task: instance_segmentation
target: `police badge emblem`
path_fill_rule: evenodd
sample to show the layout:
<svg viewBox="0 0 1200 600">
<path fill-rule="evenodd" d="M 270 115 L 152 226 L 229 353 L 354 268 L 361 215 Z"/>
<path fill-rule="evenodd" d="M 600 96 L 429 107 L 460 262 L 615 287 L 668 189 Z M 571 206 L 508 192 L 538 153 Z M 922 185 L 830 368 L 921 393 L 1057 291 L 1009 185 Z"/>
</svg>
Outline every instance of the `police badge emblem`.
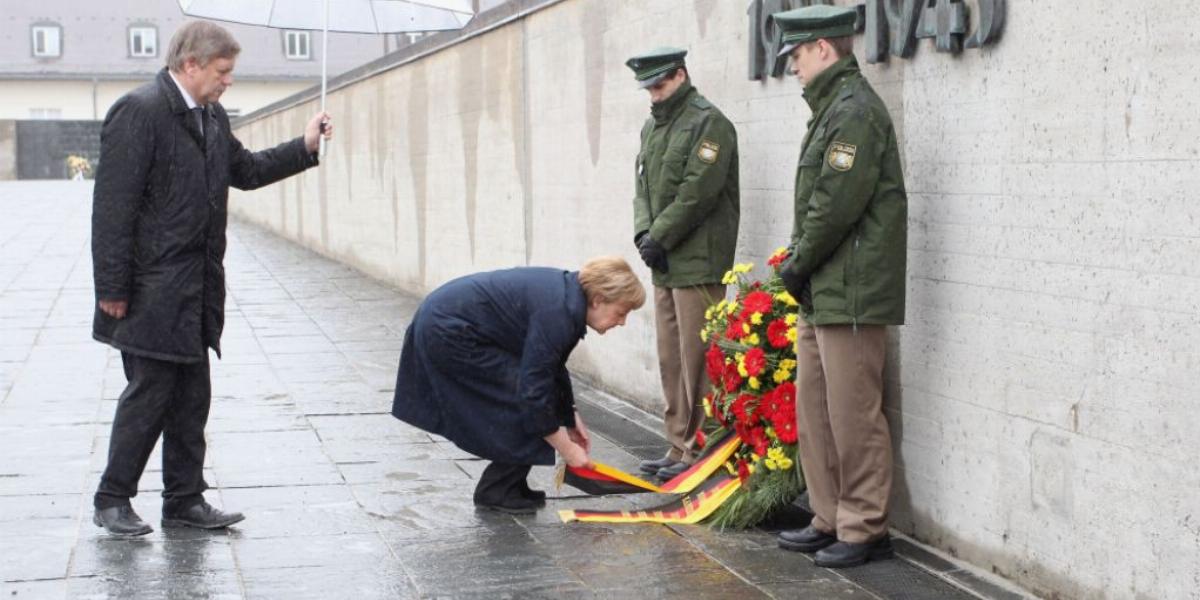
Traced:
<svg viewBox="0 0 1200 600">
<path fill-rule="evenodd" d="M 848 171 L 853 167 L 856 150 L 856 146 L 839 142 L 834 142 L 829 145 L 827 162 L 832 169 L 842 172 Z"/>
<path fill-rule="evenodd" d="M 697 152 L 697 157 L 702 161 L 709 164 L 715 163 L 719 155 L 719 144 L 707 139 L 701 141 L 700 146 Z"/>
</svg>

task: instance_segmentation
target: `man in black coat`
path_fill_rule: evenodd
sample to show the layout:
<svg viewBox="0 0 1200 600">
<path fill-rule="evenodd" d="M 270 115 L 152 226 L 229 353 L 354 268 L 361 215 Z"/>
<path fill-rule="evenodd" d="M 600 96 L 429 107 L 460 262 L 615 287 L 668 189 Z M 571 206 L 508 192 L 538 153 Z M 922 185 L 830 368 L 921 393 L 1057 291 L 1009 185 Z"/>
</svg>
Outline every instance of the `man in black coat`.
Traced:
<svg viewBox="0 0 1200 600">
<path fill-rule="evenodd" d="M 232 83 L 232 69 L 241 47 L 224 28 L 199 20 L 183 26 L 172 39 L 165 67 L 153 81 L 123 96 L 111 107 L 102 128 L 100 161 L 94 190 L 92 246 L 97 304 L 93 337 L 120 350 L 128 385 L 120 397 L 114 419 L 107 465 L 95 496 L 95 523 L 116 535 L 143 535 L 153 530 L 129 506 L 141 475 L 160 434 L 163 439 L 163 525 L 220 529 L 244 519 L 241 514 L 221 512 L 205 502 L 202 493 L 208 488 L 202 474 L 206 446 L 204 432 L 210 406 L 209 347 L 220 357 L 220 338 L 223 327 L 225 290 L 223 263 L 229 186 L 252 190 L 316 166 L 319 136 L 331 137 L 328 114 L 320 113 L 309 122 L 302 136 L 260 153 L 247 151 L 231 133 L 228 116 L 217 100 Z"/>
</svg>

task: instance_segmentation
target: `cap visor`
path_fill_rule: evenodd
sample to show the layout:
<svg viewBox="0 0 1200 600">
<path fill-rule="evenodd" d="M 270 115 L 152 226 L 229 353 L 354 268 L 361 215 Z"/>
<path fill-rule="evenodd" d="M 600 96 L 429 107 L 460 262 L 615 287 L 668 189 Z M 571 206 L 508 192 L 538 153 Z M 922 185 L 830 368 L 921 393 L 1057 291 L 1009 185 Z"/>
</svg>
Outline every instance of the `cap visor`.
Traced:
<svg viewBox="0 0 1200 600">
<path fill-rule="evenodd" d="M 783 46 L 777 54 L 777 57 L 783 57 L 789 55 L 794 49 L 800 45 L 800 43 L 790 43 Z"/>
<path fill-rule="evenodd" d="M 653 86 L 665 79 L 668 73 L 662 73 L 646 79 L 638 81 L 638 87 L 641 89 L 645 89 Z"/>
</svg>

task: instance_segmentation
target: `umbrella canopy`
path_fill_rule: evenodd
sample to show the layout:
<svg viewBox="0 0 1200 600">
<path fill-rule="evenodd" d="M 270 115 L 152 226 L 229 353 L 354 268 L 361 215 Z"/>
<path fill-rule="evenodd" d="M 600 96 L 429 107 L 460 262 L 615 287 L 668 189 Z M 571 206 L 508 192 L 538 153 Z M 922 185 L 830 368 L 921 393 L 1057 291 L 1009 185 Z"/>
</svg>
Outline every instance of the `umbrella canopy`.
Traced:
<svg viewBox="0 0 1200 600">
<path fill-rule="evenodd" d="M 462 28 L 473 16 L 472 0 L 179 0 L 182 13 L 193 17 L 286 29 L 324 30 L 323 39 L 321 85 L 321 109 L 324 113 L 327 82 L 328 31 L 377 34 L 450 30 Z M 320 137 L 320 153 L 324 154 L 324 137 Z"/>
<path fill-rule="evenodd" d="M 302 29 L 357 33 L 393 33 L 460 29 L 473 17 L 472 0 L 178 0 L 183 13 L 195 17 L 285 29 Z M 328 19 L 326 27 L 326 1 L 328 1 Z"/>
</svg>

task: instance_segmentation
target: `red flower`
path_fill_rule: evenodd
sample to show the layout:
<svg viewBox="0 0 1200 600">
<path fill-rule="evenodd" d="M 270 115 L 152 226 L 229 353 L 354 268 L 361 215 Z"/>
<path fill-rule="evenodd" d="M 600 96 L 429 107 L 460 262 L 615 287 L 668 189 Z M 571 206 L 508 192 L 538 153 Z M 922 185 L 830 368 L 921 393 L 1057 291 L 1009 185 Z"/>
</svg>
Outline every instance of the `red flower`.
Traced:
<svg viewBox="0 0 1200 600">
<path fill-rule="evenodd" d="M 777 267 L 781 265 L 785 261 L 789 255 L 789 254 L 786 250 L 774 255 L 767 260 L 767 265 L 771 267 Z"/>
<path fill-rule="evenodd" d="M 764 393 L 758 410 L 760 418 L 770 421 L 774 419 L 775 415 L 779 413 L 782 407 L 782 403 L 778 397 L 777 388 Z"/>
<path fill-rule="evenodd" d="M 744 460 L 739 459 L 737 466 L 737 471 L 739 479 L 744 482 L 748 479 L 750 475 L 749 468 L 747 464 Z"/>
<path fill-rule="evenodd" d="M 710 347 L 706 354 L 706 367 L 708 376 L 713 385 L 720 385 L 722 381 L 722 377 L 725 365 L 725 359 L 724 354 L 714 342 Z"/>
<path fill-rule="evenodd" d="M 756 347 L 749 350 L 746 354 L 744 360 L 746 370 L 748 375 L 752 377 L 756 377 L 762 372 L 766 365 L 765 354 L 761 348 Z"/>
<path fill-rule="evenodd" d="M 743 380 L 738 372 L 736 364 L 730 363 L 725 365 L 723 378 L 725 390 L 727 392 L 735 392 L 741 385 Z"/>
<path fill-rule="evenodd" d="M 773 298 L 769 293 L 758 291 L 753 291 L 747 295 L 743 303 L 744 308 L 742 312 L 743 318 L 747 318 L 754 313 L 768 314 L 771 310 Z"/>
<path fill-rule="evenodd" d="M 744 320 L 731 316 L 729 319 L 727 328 L 725 334 L 726 339 L 732 340 L 736 340 L 740 339 L 746 335 L 743 326 Z"/>
<path fill-rule="evenodd" d="M 788 347 L 791 343 L 787 336 L 789 327 L 784 319 L 777 319 L 769 323 L 767 330 L 767 336 L 769 344 L 774 348 L 783 348 Z"/>
<path fill-rule="evenodd" d="M 780 441 L 786 444 L 795 444 L 798 440 L 797 431 L 795 421 L 795 414 L 787 415 L 788 418 L 773 419 L 773 423 L 776 434 Z"/>
<path fill-rule="evenodd" d="M 755 397 L 749 394 L 740 394 L 734 401 L 731 406 L 731 411 L 733 412 L 735 419 L 739 424 L 749 425 L 752 415 L 752 411 L 749 415 L 747 409 L 749 404 L 755 401 Z"/>
<path fill-rule="evenodd" d="M 791 381 L 785 381 L 775 389 L 778 398 L 784 409 L 790 410 L 794 413 L 795 409 L 796 395 L 796 391 L 795 384 Z"/>
<path fill-rule="evenodd" d="M 696 442 L 699 448 L 703 449 L 706 445 L 706 436 L 702 430 L 697 430 L 696 435 Z"/>
</svg>

